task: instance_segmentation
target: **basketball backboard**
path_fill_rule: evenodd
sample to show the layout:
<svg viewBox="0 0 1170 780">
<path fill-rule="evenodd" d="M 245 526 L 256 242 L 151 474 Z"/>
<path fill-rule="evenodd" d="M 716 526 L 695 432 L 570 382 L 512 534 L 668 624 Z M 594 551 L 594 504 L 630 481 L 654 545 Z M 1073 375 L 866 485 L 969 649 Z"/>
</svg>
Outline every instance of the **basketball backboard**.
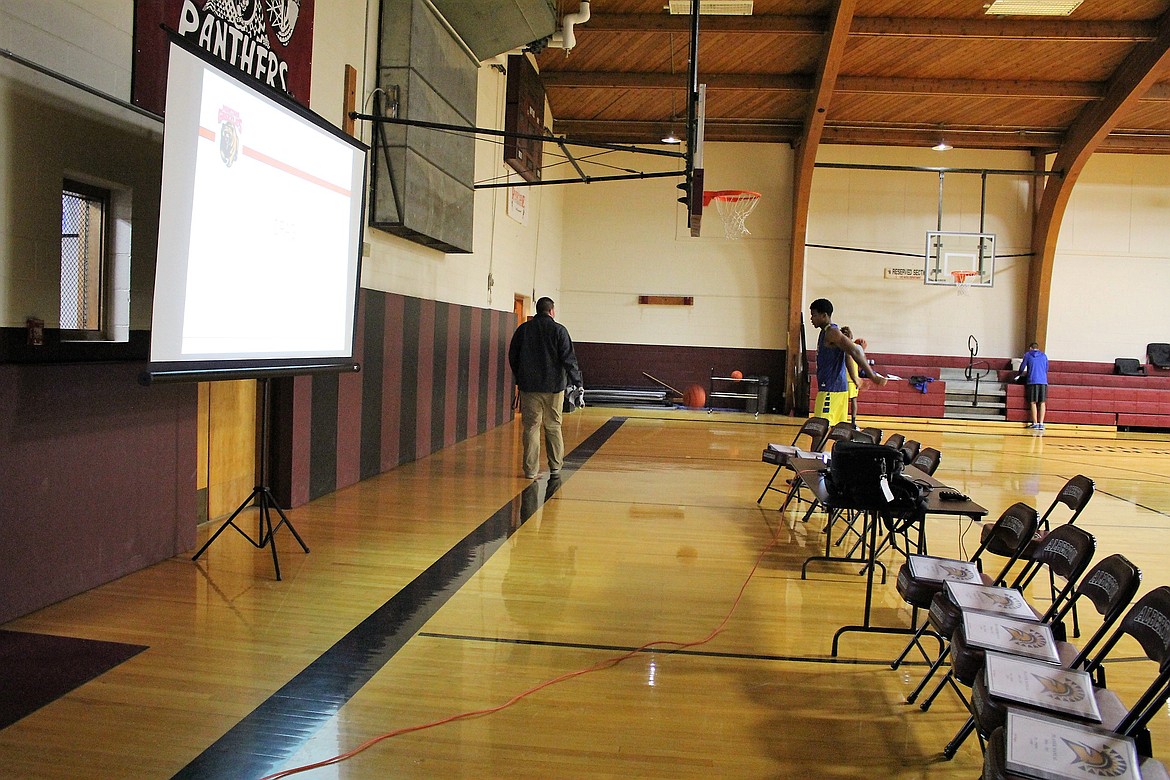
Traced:
<svg viewBox="0 0 1170 780">
<path fill-rule="evenodd" d="M 927 285 L 955 286 L 961 276 L 969 287 L 993 287 L 995 256 L 995 235 L 986 233 L 927 231 L 926 238 L 924 280 Z"/>
<path fill-rule="evenodd" d="M 704 205 L 704 178 L 703 155 L 705 116 L 706 84 L 699 84 L 696 101 L 695 118 L 695 126 L 688 129 L 688 143 L 690 147 L 693 170 L 690 181 L 691 185 L 689 195 L 689 224 L 691 237 L 699 237 Z"/>
<path fill-rule="evenodd" d="M 531 136 L 544 135 L 544 111 L 545 95 L 543 83 L 525 54 L 508 56 L 504 126 L 505 132 Z M 528 182 L 536 182 L 541 180 L 543 142 L 529 138 L 520 138 L 510 135 L 505 137 L 503 144 L 503 161 Z"/>
</svg>

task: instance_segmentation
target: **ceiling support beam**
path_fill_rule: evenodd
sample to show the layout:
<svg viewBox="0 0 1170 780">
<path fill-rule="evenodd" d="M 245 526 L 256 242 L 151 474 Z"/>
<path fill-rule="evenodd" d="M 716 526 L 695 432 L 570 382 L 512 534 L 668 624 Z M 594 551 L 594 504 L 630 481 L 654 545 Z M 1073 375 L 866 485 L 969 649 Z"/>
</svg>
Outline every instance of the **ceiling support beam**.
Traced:
<svg viewBox="0 0 1170 780">
<path fill-rule="evenodd" d="M 1105 86 L 1098 82 L 906 78 L 841 76 L 837 81 L 836 93 L 907 95 L 932 95 L 952 97 L 1024 97 L 1044 99 L 1096 99 L 1104 96 Z M 687 86 L 685 75 L 653 72 L 628 72 L 555 70 L 542 72 L 541 80 L 546 88 L 569 88 L 578 87 L 616 89 L 685 90 Z M 814 85 L 813 76 L 800 74 L 778 75 L 723 73 L 704 73 L 702 78 L 709 91 L 736 90 L 791 92 L 811 92 Z M 1160 86 L 1145 97 L 1156 101 L 1170 99 L 1170 89 Z"/>
<path fill-rule="evenodd" d="M 1152 40 L 1157 33 L 1154 23 L 1139 21 L 1092 21 L 1037 19 L 943 19 L 892 17 L 856 17 L 850 28 L 850 36 L 865 36 L 936 38 L 983 38 L 1029 40 L 1058 40 L 1100 42 L 1142 42 Z M 809 35 L 824 35 L 828 21 L 825 17 L 772 15 L 763 14 L 748 16 L 703 16 L 703 32 L 710 33 Z M 667 33 L 690 31 L 690 19 L 687 15 L 593 13 L 587 27 L 582 29 L 582 36 L 594 31 Z"/>
<path fill-rule="evenodd" d="M 811 389 L 813 382 L 805 376 L 806 361 L 801 349 L 803 322 L 803 298 L 806 264 L 806 239 L 813 174 L 817 155 L 854 15 L 857 0 L 836 0 L 830 21 L 826 43 L 818 66 L 812 98 L 809 102 L 801 134 L 794 151 L 793 192 L 792 214 L 793 218 L 788 298 L 789 310 L 786 345 L 787 365 L 785 380 L 785 408 L 796 413 L 808 411 L 795 408 L 795 404 L 806 400 L 795 393 L 797 380 L 803 378 L 803 386 Z"/>
<path fill-rule="evenodd" d="M 1033 258 L 1029 276 L 1026 329 L 1027 340 L 1045 345 L 1050 313 L 1052 273 L 1059 230 L 1074 186 L 1089 159 L 1116 126 L 1118 122 L 1165 72 L 1170 59 L 1170 11 L 1157 22 L 1158 34 L 1153 40 L 1137 45 L 1117 69 L 1110 80 L 1104 97 L 1084 108 L 1072 123 L 1051 167 L 1056 173 L 1046 180 L 1032 240 Z"/>
</svg>

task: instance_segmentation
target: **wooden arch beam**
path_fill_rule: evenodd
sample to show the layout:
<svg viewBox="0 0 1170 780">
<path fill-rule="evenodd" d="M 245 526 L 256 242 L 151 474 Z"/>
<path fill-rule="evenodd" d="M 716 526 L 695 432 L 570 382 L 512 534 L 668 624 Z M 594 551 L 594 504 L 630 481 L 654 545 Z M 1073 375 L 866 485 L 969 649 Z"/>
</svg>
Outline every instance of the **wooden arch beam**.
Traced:
<svg viewBox="0 0 1170 780">
<path fill-rule="evenodd" d="M 1163 75 L 1170 56 L 1170 11 L 1158 21 L 1156 36 L 1151 40 L 1137 44 L 1111 77 L 1103 97 L 1085 107 L 1070 126 L 1051 168 L 1056 172 L 1046 180 L 1034 227 L 1033 240 L 1034 259 L 1029 276 L 1026 340 L 1045 345 L 1050 314 L 1052 273 L 1059 230 L 1073 187 L 1088 161 L 1123 116 Z"/>
<path fill-rule="evenodd" d="M 787 363 L 785 382 L 786 409 L 794 410 L 794 398 L 796 369 L 801 359 L 800 351 L 805 273 L 805 257 L 808 214 L 816 155 L 821 141 L 830 104 L 843 58 L 857 0 L 838 0 L 831 15 L 826 43 L 816 76 L 801 135 L 794 148 L 793 203 L 793 220 L 788 294 L 789 306 L 786 347 Z"/>
</svg>

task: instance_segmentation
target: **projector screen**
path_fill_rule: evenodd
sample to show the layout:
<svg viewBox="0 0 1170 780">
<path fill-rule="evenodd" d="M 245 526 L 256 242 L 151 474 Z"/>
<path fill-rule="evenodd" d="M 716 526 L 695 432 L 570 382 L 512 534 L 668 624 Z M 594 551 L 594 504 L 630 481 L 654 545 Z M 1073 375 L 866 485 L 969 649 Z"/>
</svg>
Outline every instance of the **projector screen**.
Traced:
<svg viewBox="0 0 1170 780">
<path fill-rule="evenodd" d="M 159 233 L 148 379 L 208 379 L 304 373 L 319 370 L 355 370 L 353 358 L 365 191 L 366 147 L 301 106 L 269 94 L 215 64 L 199 50 L 172 40 L 166 98 Z"/>
</svg>

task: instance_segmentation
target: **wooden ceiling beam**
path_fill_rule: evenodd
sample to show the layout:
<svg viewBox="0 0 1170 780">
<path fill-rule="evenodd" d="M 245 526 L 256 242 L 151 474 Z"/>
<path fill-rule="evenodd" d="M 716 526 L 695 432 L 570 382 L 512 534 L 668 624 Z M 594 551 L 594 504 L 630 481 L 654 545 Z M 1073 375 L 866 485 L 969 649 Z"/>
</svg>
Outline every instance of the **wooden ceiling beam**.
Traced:
<svg viewBox="0 0 1170 780">
<path fill-rule="evenodd" d="M 984 38 L 1003 40 L 1053 40 L 1107 42 L 1140 42 L 1153 39 L 1156 34 L 1155 25 L 1148 22 L 1056 20 L 1046 19 L 1010 19 L 989 18 L 971 19 L 942 19 L 887 17 L 856 18 L 850 34 L 856 36 L 977 39 Z"/>
<path fill-rule="evenodd" d="M 814 167 L 840 70 L 856 7 L 856 0 L 836 0 L 832 9 L 827 39 L 819 61 L 812 94 L 806 110 L 800 137 L 796 143 L 793 166 L 792 233 L 789 272 L 787 337 L 786 345 L 787 367 L 785 378 L 785 409 L 791 411 L 808 400 L 796 398 L 797 366 L 808 366 L 801 351 L 803 331 L 803 298 L 806 262 L 806 240 Z M 805 376 L 804 386 L 812 385 Z"/>
<path fill-rule="evenodd" d="M 670 123 L 639 120 L 589 120 L 557 119 L 554 128 L 555 134 L 583 141 L 655 143 Z M 945 137 L 958 149 L 1012 149 L 1054 153 L 1065 139 L 1062 130 L 1032 130 L 1024 131 L 983 129 L 979 130 L 948 130 Z M 921 147 L 932 145 L 939 134 L 938 128 L 890 127 L 849 127 L 827 123 L 822 134 L 822 144 L 840 144 Z M 705 126 L 707 141 L 793 143 L 801 136 L 800 123 L 777 120 L 723 120 L 709 118 Z M 1097 151 L 1113 153 L 1170 154 L 1170 133 L 1159 135 L 1147 133 L 1115 132 L 1102 141 Z"/>
<path fill-rule="evenodd" d="M 1007 80 L 953 79 L 874 77 L 856 77 L 842 76 L 837 82 L 837 93 L 904 94 L 925 94 L 964 97 L 1031 97 L 1044 99 L 1099 98 L 1104 94 L 1104 85 L 1091 82 Z"/>
<path fill-rule="evenodd" d="M 541 79 L 546 88 L 555 87 L 585 87 L 627 89 L 687 89 L 686 74 L 582 71 L 546 71 L 541 74 Z M 707 85 L 708 90 L 798 91 L 810 92 L 813 84 L 811 75 L 730 74 L 700 74 L 700 82 Z"/>
<path fill-rule="evenodd" d="M 1044 99 L 1096 99 L 1105 95 L 1105 85 L 1092 82 L 908 78 L 841 76 L 837 79 L 836 93 L 906 94 L 925 94 L 950 96 L 1029 97 Z M 616 89 L 686 89 L 686 74 L 557 70 L 543 72 L 540 77 L 546 88 L 577 87 Z M 700 82 L 706 84 L 709 91 L 732 90 L 810 92 L 813 86 L 813 77 L 801 74 L 772 75 L 757 74 L 709 73 L 700 75 Z M 1170 100 L 1170 87 L 1160 85 L 1146 99 Z"/>
<path fill-rule="evenodd" d="M 701 33 L 722 32 L 769 34 L 824 34 L 827 21 L 824 17 L 771 15 L 739 16 L 712 15 L 701 17 Z M 690 33 L 690 15 L 649 14 L 615 14 L 593 13 L 588 21 L 576 29 L 579 35 L 594 31 L 619 32 L 635 32 Z"/>
<path fill-rule="evenodd" d="M 1139 42 L 1151 40 L 1157 35 L 1154 23 L 1138 21 L 1091 21 L 1035 19 L 945 19 L 886 17 L 856 17 L 848 34 L 855 36 L 970 38 L 986 38 L 1020 40 L 1058 40 L 1104 42 Z M 749 34 L 794 35 L 825 35 L 829 21 L 826 17 L 770 15 L 735 16 L 703 16 L 701 27 L 703 33 L 731 32 Z M 616 14 L 594 13 L 588 22 L 578 28 L 578 35 L 592 31 L 617 32 L 688 32 L 690 28 L 689 16 L 661 14 Z"/>
<path fill-rule="evenodd" d="M 1165 73 L 1170 60 L 1170 10 L 1159 19 L 1157 38 L 1137 45 L 1113 73 L 1104 97 L 1084 107 L 1070 126 L 1052 166 L 1057 173 L 1046 180 L 1039 210 L 1035 220 L 1032 245 L 1034 260 L 1029 277 L 1026 336 L 1044 346 L 1048 327 L 1052 274 L 1059 229 L 1075 183 L 1091 156 L 1102 144 L 1121 119 Z"/>
</svg>

